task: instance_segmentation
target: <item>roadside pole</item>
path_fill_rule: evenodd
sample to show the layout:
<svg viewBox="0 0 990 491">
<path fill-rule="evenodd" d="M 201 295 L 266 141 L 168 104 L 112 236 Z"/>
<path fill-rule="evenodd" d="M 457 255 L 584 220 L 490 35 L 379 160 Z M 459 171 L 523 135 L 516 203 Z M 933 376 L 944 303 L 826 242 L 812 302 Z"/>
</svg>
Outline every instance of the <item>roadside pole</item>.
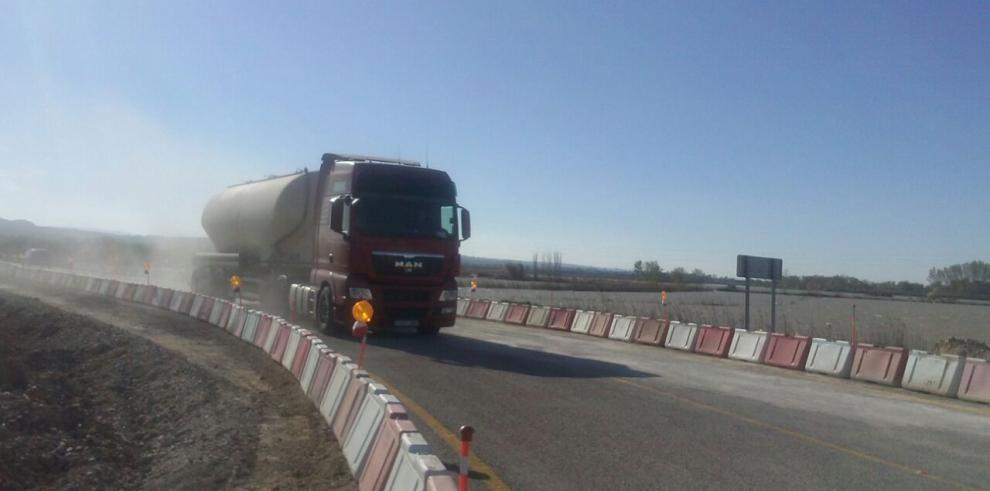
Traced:
<svg viewBox="0 0 990 491">
<path fill-rule="evenodd" d="M 858 341 L 857 335 L 856 314 L 856 304 L 853 304 L 852 308 L 851 325 L 851 351 L 850 355 L 854 356 L 857 349 Z"/>
<path fill-rule="evenodd" d="M 361 343 L 358 358 L 358 368 L 362 369 L 367 345 L 368 323 L 370 323 L 373 317 L 374 310 L 370 302 L 366 300 L 360 300 L 353 305 L 352 312 L 355 321 L 352 327 L 352 336 L 361 338 Z"/>
<path fill-rule="evenodd" d="M 471 426 L 465 425 L 460 427 L 459 434 L 461 443 L 459 467 L 459 491 L 468 491 L 469 475 L 469 466 L 470 444 L 473 438 L 474 430 Z"/>
<path fill-rule="evenodd" d="M 229 282 L 236 297 L 236 301 L 237 305 L 242 305 L 241 296 L 241 279 L 239 275 L 235 274 L 230 277 Z"/>
<path fill-rule="evenodd" d="M 661 311 L 663 322 L 663 326 L 661 326 L 661 334 L 669 325 L 669 316 L 667 306 L 667 294 L 666 290 L 661 290 Z"/>
</svg>

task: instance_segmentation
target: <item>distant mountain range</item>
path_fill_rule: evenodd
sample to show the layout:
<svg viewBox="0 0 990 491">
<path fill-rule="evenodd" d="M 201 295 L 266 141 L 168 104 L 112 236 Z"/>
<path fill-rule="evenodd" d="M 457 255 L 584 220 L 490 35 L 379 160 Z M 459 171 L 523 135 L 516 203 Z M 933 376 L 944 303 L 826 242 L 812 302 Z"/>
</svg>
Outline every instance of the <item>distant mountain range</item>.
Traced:
<svg viewBox="0 0 990 491">
<path fill-rule="evenodd" d="M 212 251 L 212 245 L 208 239 L 203 237 L 181 237 L 145 236 L 112 232 L 61 227 L 40 226 L 28 220 L 18 219 L 11 220 L 0 218 L 0 237 L 19 237 L 41 241 L 61 242 L 65 241 L 78 242 L 104 238 L 111 238 L 126 242 L 143 242 L 160 246 L 179 245 L 183 250 Z M 506 263 L 522 263 L 528 271 L 531 267 L 531 262 L 513 260 L 462 255 L 462 267 L 468 272 L 475 270 L 504 272 Z M 593 276 L 606 275 L 613 276 L 632 275 L 632 271 L 615 268 L 603 268 L 564 263 L 561 268 L 561 274 L 572 276 Z"/>
</svg>

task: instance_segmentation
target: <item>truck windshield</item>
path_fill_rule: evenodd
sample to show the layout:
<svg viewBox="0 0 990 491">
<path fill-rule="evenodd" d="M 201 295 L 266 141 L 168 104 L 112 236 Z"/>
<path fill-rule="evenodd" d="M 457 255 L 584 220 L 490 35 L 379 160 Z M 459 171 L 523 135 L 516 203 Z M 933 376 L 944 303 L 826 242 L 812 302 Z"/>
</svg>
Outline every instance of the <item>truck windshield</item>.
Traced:
<svg viewBox="0 0 990 491">
<path fill-rule="evenodd" d="M 362 233 L 371 236 L 430 238 L 448 240 L 458 237 L 456 205 L 429 200 L 413 198 L 375 197 L 360 197 L 354 211 L 357 229 Z"/>
</svg>

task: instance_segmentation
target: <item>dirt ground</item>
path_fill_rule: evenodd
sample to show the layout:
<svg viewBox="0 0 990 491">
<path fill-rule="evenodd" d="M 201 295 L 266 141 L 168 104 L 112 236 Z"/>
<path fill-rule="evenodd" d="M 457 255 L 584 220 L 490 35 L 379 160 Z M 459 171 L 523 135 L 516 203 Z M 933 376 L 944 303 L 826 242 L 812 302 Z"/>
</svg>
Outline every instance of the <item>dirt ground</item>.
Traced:
<svg viewBox="0 0 990 491">
<path fill-rule="evenodd" d="M 356 489 L 336 440 L 290 374 L 252 348 L 203 323 L 179 315 L 75 292 L 18 291 L 3 285 L 0 289 L 0 490 L 27 489 Z"/>
</svg>

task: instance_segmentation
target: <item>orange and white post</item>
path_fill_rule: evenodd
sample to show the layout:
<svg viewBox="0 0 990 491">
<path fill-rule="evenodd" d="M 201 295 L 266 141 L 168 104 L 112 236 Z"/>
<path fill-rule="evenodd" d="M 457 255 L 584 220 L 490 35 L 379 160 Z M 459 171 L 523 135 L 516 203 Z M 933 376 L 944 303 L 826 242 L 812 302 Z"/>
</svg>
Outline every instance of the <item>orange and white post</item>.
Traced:
<svg viewBox="0 0 990 491">
<path fill-rule="evenodd" d="M 470 444 L 473 438 L 474 430 L 471 426 L 465 425 L 460 427 L 459 432 L 461 443 L 459 469 L 459 491 L 468 491 L 469 475 L 469 466 Z"/>
</svg>

